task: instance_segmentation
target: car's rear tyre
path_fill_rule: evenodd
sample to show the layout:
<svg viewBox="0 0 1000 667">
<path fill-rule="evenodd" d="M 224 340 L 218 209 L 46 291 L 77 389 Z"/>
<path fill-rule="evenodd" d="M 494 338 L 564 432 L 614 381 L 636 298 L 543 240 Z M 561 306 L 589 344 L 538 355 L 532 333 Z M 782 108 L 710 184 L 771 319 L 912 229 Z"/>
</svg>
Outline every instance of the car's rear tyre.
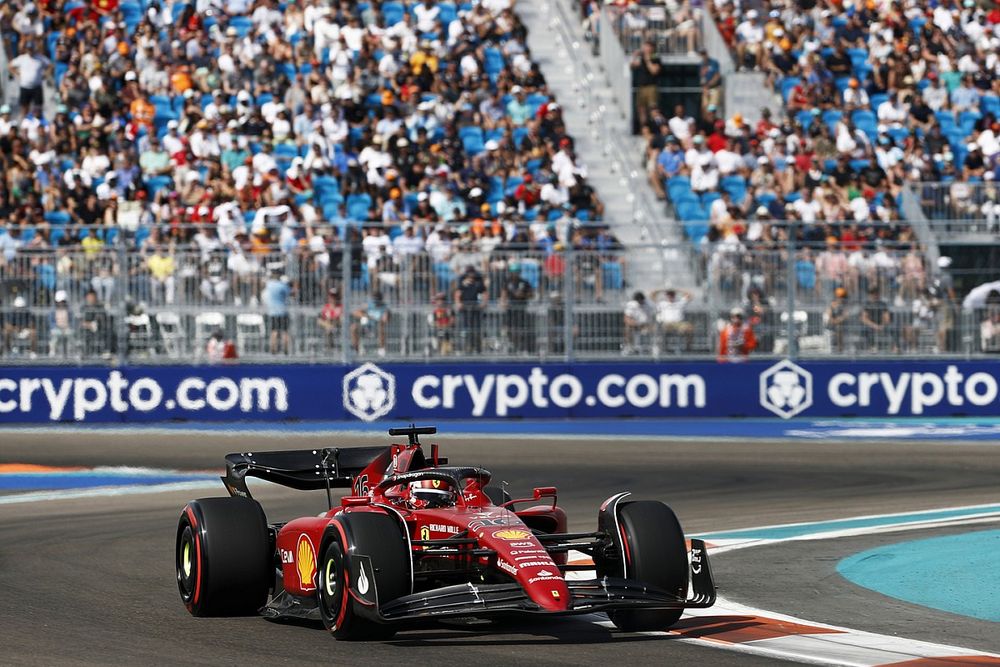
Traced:
<svg viewBox="0 0 1000 667">
<path fill-rule="evenodd" d="M 599 577 L 603 568 L 608 574 L 641 581 L 677 595 L 683 600 L 687 595 L 689 572 L 686 543 L 682 529 L 676 516 L 669 506 L 657 501 L 636 501 L 623 504 L 619 512 L 620 540 L 625 539 L 625 564 L 619 560 L 605 565 L 598 563 Z M 626 631 L 643 631 L 664 630 L 675 624 L 683 613 L 682 609 L 659 610 L 617 610 L 609 612 L 610 619 L 620 629 Z"/>
<path fill-rule="evenodd" d="M 317 576 L 319 609 L 325 627 L 339 640 L 366 640 L 389 639 L 396 631 L 396 626 L 376 621 L 359 612 L 362 605 L 350 592 L 350 572 L 356 571 L 347 554 L 368 556 L 375 572 L 365 572 L 375 580 L 365 585 L 374 587 L 380 604 L 410 594 L 412 558 L 397 520 L 387 515 L 366 512 L 339 516 L 336 520 L 340 525 L 330 528 L 324 541 Z"/>
<path fill-rule="evenodd" d="M 200 499 L 191 502 L 184 508 L 178 524 L 175 553 L 176 578 L 181 598 L 193 616 L 237 616 L 254 614 L 265 604 L 274 578 L 274 569 L 265 515 L 259 503 L 251 499 L 233 497 Z"/>
</svg>

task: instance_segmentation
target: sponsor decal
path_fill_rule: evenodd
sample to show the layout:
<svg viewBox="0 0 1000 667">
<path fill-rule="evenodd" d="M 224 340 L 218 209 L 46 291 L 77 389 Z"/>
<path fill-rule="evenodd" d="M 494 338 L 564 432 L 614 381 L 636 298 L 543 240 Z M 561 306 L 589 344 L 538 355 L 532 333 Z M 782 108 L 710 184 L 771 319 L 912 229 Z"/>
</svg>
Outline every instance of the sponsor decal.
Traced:
<svg viewBox="0 0 1000 667">
<path fill-rule="evenodd" d="M 536 560 L 534 561 L 522 562 L 518 562 L 517 566 L 521 568 L 534 567 L 548 567 L 553 565 L 552 560 Z M 544 576 L 546 574 L 551 574 L 544 571 L 541 571 L 536 574 Z"/>
<path fill-rule="evenodd" d="M 561 596 L 560 595 L 559 591 L 552 589 L 550 592 L 553 598 L 557 600 L 559 600 Z"/>
<path fill-rule="evenodd" d="M 760 376 L 759 385 L 760 404 L 766 409 L 783 418 L 788 419 L 804 411 L 812 405 L 813 395 L 813 375 L 800 366 L 788 360 L 783 360 L 763 371 Z"/>
<path fill-rule="evenodd" d="M 369 580 L 365 572 L 364 564 L 362 560 L 359 568 L 360 572 L 357 583 L 357 590 L 360 595 L 365 596 L 369 590 Z"/>
<path fill-rule="evenodd" d="M 998 396 L 998 382 L 992 374 L 980 371 L 966 375 L 955 365 L 948 365 L 944 372 L 903 372 L 898 375 L 886 372 L 836 373 L 830 379 L 826 388 L 830 402 L 838 408 L 866 408 L 878 402 L 877 398 L 880 393 L 887 403 L 886 414 L 894 415 L 905 413 L 908 399 L 910 414 L 917 415 L 923 414 L 925 409 L 944 404 L 956 408 L 965 406 L 986 407 L 994 403 Z"/>
<path fill-rule="evenodd" d="M 91 414 L 104 413 L 102 421 L 108 421 L 108 409 L 117 421 L 126 413 L 143 414 L 158 412 L 166 415 L 184 413 L 228 413 L 238 415 L 286 413 L 289 409 L 289 388 L 282 377 L 210 377 L 190 376 L 171 379 L 161 376 L 128 377 L 116 369 L 105 377 L 21 377 L 17 379 L 0 375 L 0 414 L 18 412 L 24 415 L 32 413 L 35 405 L 45 403 L 48 421 L 86 421 Z"/>
<path fill-rule="evenodd" d="M 505 518 L 485 518 L 476 520 L 469 522 L 469 529 L 473 531 L 479 530 L 488 526 L 499 526 L 510 525 L 510 521 Z"/>
<path fill-rule="evenodd" d="M 692 549 L 691 556 L 691 565 L 692 573 L 698 575 L 702 570 L 701 549 L 697 549 Z"/>
<path fill-rule="evenodd" d="M 299 578 L 301 589 L 305 591 L 315 590 L 316 560 L 316 550 L 311 540 L 307 534 L 303 533 L 298 538 L 296 550 L 296 568 Z"/>
<path fill-rule="evenodd" d="M 545 576 L 536 576 L 529 579 L 527 583 L 532 584 L 538 581 L 550 580 L 557 579 L 561 578 L 550 573 Z"/>
<path fill-rule="evenodd" d="M 295 562 L 294 559 L 293 552 L 289 550 L 283 549 L 279 549 L 279 553 L 282 564 L 291 564 Z"/>
<path fill-rule="evenodd" d="M 421 527 L 420 532 L 420 540 L 430 540 L 431 538 L 430 530 L 429 526 L 425 526 Z"/>
<path fill-rule="evenodd" d="M 513 542 L 510 546 L 515 548 L 534 547 L 536 546 L 534 542 Z"/>
<path fill-rule="evenodd" d="M 412 383 L 411 398 L 416 407 L 423 410 L 454 410 L 459 402 L 471 402 L 471 416 L 478 417 L 491 413 L 501 418 L 526 407 L 541 409 L 551 408 L 570 409 L 583 404 L 589 407 L 600 406 L 613 409 L 627 407 L 644 409 L 653 407 L 706 408 L 706 381 L 701 375 L 664 373 L 657 375 L 642 373 L 631 375 L 612 373 L 601 376 L 595 383 L 588 381 L 589 391 L 576 375 L 564 373 L 551 377 L 540 367 L 534 367 L 526 374 L 486 374 L 479 377 L 469 374 L 420 375 Z"/>
<path fill-rule="evenodd" d="M 433 524 L 428 524 L 429 529 L 434 532 L 440 532 L 452 534 L 456 534 L 460 531 L 456 526 L 440 524 Z"/>
<path fill-rule="evenodd" d="M 543 555 L 547 555 L 549 553 L 543 549 L 534 549 L 532 550 L 513 550 L 509 553 L 516 561 L 536 559 Z"/>
<path fill-rule="evenodd" d="M 513 565 L 502 559 L 497 558 L 497 567 L 501 570 L 507 572 L 512 576 L 516 576 L 517 570 L 517 566 Z"/>
<path fill-rule="evenodd" d="M 521 540 L 531 537 L 530 533 L 524 530 L 508 529 L 506 530 L 501 530 L 493 532 L 493 537 L 506 541 Z"/>
<path fill-rule="evenodd" d="M 386 415 L 392 410 L 396 403 L 395 388 L 395 377 L 372 363 L 366 363 L 343 377 L 343 406 L 349 413 L 366 422 L 370 422 Z"/>
</svg>

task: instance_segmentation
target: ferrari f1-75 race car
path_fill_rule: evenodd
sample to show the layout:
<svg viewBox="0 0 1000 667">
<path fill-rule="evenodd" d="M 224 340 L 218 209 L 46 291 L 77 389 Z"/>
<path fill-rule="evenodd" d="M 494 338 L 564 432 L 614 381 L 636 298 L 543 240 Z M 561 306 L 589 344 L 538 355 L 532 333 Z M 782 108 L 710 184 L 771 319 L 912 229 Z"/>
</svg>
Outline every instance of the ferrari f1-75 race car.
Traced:
<svg viewBox="0 0 1000 667">
<path fill-rule="evenodd" d="M 559 615 L 606 612 L 615 625 L 625 631 L 664 630 L 676 622 L 685 607 L 710 607 L 715 602 L 715 587 L 703 541 L 691 539 L 689 554 L 681 528 L 672 510 L 661 502 L 628 500 L 629 493 L 616 494 L 600 505 L 595 532 L 567 532 L 567 514 L 557 505 L 555 487 L 534 488 L 531 498 L 511 499 L 503 489 L 490 485 L 491 474 L 483 468 L 449 466 L 434 444 L 426 456 L 417 437 L 437 432 L 432 426 L 390 429 L 391 436 L 408 436 L 406 445 L 229 454 L 224 482 L 231 497 L 193 500 L 182 511 L 176 535 L 176 578 L 184 605 L 195 616 L 245 615 L 259 613 L 272 619 L 318 619 L 339 639 L 386 638 L 412 620 L 523 614 Z M 328 512 L 269 526 L 261 505 L 251 497 L 245 478 L 254 477 L 301 490 L 327 490 Z M 591 557 L 593 564 L 568 563 L 571 550 Z M 350 488 L 350 493 L 334 506 L 331 488 Z"/>
</svg>

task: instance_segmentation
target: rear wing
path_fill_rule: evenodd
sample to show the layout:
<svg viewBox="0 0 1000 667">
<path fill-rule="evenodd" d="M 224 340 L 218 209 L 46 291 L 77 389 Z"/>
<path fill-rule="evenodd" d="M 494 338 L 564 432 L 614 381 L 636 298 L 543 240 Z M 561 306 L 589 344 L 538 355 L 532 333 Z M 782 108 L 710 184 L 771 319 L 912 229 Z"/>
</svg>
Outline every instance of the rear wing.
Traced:
<svg viewBox="0 0 1000 667">
<path fill-rule="evenodd" d="M 226 474 L 221 478 L 231 496 L 251 497 L 245 477 L 254 477 L 298 490 L 319 490 L 331 488 L 350 488 L 358 475 L 378 459 L 384 459 L 383 464 L 388 467 L 391 457 L 391 448 L 387 446 L 376 447 L 330 448 L 302 450 L 233 453 L 226 456 Z"/>
</svg>

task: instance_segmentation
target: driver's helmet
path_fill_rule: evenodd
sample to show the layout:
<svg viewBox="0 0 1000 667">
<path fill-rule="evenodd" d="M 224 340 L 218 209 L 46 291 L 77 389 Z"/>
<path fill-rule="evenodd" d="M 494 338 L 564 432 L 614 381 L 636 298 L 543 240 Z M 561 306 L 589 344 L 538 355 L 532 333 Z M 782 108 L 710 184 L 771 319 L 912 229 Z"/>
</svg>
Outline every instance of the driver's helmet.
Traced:
<svg viewBox="0 0 1000 667">
<path fill-rule="evenodd" d="M 451 484 L 443 480 L 422 480 L 409 483 L 410 498 L 418 508 L 437 508 L 454 506 L 456 502 L 456 493 Z"/>
</svg>

